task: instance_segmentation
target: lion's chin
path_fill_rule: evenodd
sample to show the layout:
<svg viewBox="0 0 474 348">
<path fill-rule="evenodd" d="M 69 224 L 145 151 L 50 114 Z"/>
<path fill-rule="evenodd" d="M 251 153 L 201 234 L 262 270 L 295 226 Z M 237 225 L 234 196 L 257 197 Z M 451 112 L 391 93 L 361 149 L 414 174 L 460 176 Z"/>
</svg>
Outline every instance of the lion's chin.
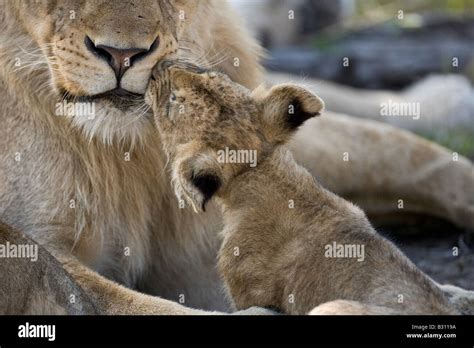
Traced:
<svg viewBox="0 0 474 348">
<path fill-rule="evenodd" d="M 153 127 L 151 109 L 144 103 L 132 103 L 128 105 L 124 103 L 116 106 L 116 102 L 107 98 L 99 98 L 89 101 L 70 103 L 68 112 L 64 115 L 71 119 L 73 127 L 79 129 L 88 140 L 96 139 L 107 145 L 112 145 L 116 144 L 125 145 L 132 147 L 143 142 Z M 67 110 L 67 102 L 62 102 L 64 109 Z"/>
</svg>

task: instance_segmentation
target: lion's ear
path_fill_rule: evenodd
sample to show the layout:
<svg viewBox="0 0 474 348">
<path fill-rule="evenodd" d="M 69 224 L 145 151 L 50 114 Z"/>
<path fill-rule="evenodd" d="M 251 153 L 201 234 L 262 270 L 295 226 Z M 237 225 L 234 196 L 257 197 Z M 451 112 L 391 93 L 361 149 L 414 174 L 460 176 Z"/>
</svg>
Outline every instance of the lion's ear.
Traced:
<svg viewBox="0 0 474 348">
<path fill-rule="evenodd" d="M 264 128 L 271 140 L 278 142 L 283 142 L 287 141 L 288 137 L 309 119 L 320 115 L 324 108 L 324 103 L 319 97 L 302 87 L 290 84 L 284 84 L 273 87 L 263 95 L 259 92 L 263 113 L 262 118 Z"/>
</svg>

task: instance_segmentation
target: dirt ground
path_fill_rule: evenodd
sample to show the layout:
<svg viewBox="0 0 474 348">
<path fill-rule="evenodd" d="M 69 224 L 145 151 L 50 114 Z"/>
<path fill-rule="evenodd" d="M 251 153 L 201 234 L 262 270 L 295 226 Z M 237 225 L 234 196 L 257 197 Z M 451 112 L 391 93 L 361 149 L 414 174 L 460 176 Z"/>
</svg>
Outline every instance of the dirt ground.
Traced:
<svg viewBox="0 0 474 348">
<path fill-rule="evenodd" d="M 472 234 L 463 233 L 455 228 L 445 226 L 442 232 L 422 231 L 423 233 L 413 234 L 412 227 L 405 230 L 378 230 L 399 246 L 414 263 L 435 280 L 442 284 L 453 284 L 469 290 L 474 290 L 474 249 L 473 245 Z"/>
</svg>

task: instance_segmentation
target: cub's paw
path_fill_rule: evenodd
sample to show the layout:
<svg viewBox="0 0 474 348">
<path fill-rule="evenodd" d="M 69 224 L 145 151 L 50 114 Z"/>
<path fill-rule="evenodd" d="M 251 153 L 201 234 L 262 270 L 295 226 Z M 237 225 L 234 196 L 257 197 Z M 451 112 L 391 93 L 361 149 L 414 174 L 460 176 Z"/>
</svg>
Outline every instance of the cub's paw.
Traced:
<svg viewBox="0 0 474 348">
<path fill-rule="evenodd" d="M 281 314 L 277 312 L 266 308 L 256 307 L 255 306 L 244 310 L 242 310 L 232 313 L 232 315 L 278 315 Z"/>
<path fill-rule="evenodd" d="M 465 290 L 461 288 L 451 285 L 439 285 L 440 289 L 444 292 L 448 299 L 455 308 L 463 314 L 470 315 L 474 315 L 474 291 Z"/>
</svg>

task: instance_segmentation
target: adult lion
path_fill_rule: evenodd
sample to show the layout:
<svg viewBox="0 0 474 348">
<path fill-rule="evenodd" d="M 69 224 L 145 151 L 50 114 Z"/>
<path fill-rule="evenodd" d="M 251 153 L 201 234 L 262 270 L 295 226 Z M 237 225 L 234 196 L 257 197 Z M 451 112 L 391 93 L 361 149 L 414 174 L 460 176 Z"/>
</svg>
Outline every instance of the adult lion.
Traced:
<svg viewBox="0 0 474 348">
<path fill-rule="evenodd" d="M 144 108 L 143 97 L 152 67 L 159 61 L 173 54 L 185 56 L 204 64 L 208 62 L 216 64 L 236 81 L 252 88 L 262 80 L 262 70 L 258 62 L 260 48 L 246 33 L 222 0 L 187 1 L 183 0 L 104 1 L 34 1 L 0 0 L 0 111 L 2 123 L 0 141 L 0 219 L 24 232 L 51 252 L 82 287 L 102 314 L 189 314 L 202 312 L 190 308 L 229 311 L 233 309 L 215 269 L 215 256 L 219 243 L 216 232 L 221 224 L 216 210 L 210 207 L 205 215 L 197 216 L 188 209 L 180 209 L 169 186 L 164 159 L 149 113 Z M 373 124 L 339 118 L 325 121 L 322 132 L 311 123 L 294 142 L 295 153 L 309 168 L 334 189 L 366 203 L 363 207 L 383 212 L 394 211 L 396 191 L 408 196 L 407 203 L 420 211 L 430 211 L 457 221 L 469 212 L 465 192 L 459 187 L 467 180 L 466 171 L 472 168 L 470 163 L 462 159 L 457 164 L 461 169 L 446 168 L 447 173 L 459 174 L 457 183 L 429 172 L 420 172 L 414 183 L 425 183 L 430 189 L 418 191 L 411 180 L 399 180 L 400 170 L 419 170 L 445 159 L 448 152 L 408 134 Z M 456 209 L 448 209 L 438 203 L 431 186 L 438 186 L 443 194 L 454 193 L 459 203 Z M 353 175 L 343 169 L 343 149 L 359 160 L 352 164 L 357 172 Z M 93 113 L 86 113 L 66 107 L 74 101 L 94 107 Z M 382 144 L 392 147 L 386 159 L 378 146 Z M 378 142 L 375 148 L 368 148 L 371 137 Z M 407 152 L 400 157 L 397 150 Z"/>
</svg>

